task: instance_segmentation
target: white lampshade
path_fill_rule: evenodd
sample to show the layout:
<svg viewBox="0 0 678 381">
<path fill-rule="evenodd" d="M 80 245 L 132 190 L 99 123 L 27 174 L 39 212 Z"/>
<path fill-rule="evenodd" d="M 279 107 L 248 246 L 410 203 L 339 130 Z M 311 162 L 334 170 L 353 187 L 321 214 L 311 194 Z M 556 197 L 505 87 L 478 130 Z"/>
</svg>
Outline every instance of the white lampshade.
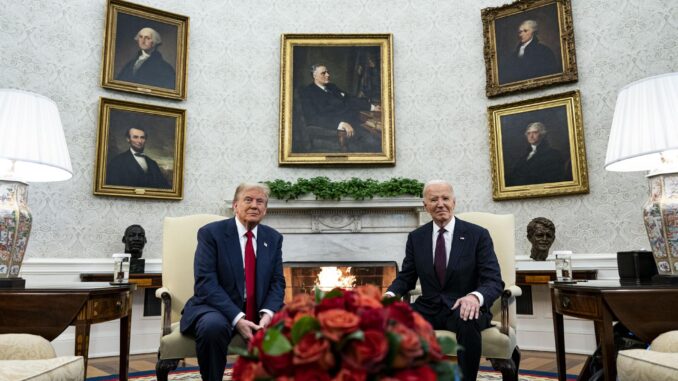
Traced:
<svg viewBox="0 0 678 381">
<path fill-rule="evenodd" d="M 662 75 L 651 77 L 634 82 L 628 85 L 621 90 L 618 96 L 608 144 L 605 165 L 606 170 L 615 171 L 643 171 L 659 169 L 662 165 L 662 153 L 666 154 L 673 150 L 678 150 L 678 73 L 670 73 Z"/>
<path fill-rule="evenodd" d="M 52 100 L 39 94 L 13 89 L 0 89 L 0 180 L 6 180 L 26 182 L 45 182 L 66 180 L 72 177 L 72 168 L 64 134 L 57 106 Z"/>
</svg>

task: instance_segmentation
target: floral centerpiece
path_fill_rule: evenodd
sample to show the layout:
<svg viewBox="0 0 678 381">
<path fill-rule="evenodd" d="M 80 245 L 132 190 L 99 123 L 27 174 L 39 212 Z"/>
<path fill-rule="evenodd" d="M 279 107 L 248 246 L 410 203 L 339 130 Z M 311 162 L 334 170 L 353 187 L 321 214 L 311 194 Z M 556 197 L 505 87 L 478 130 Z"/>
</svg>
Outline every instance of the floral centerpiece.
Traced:
<svg viewBox="0 0 678 381">
<path fill-rule="evenodd" d="M 233 379 L 237 381 L 264 380 L 286 381 L 290 380 L 319 381 L 418 381 L 453 380 L 458 379 L 457 365 L 445 359 L 444 353 L 456 353 L 456 343 L 450 339 L 437 339 L 431 325 L 420 315 L 412 310 L 408 304 L 396 298 L 382 298 L 380 290 L 371 284 L 348 290 L 336 288 L 326 293 L 316 289 L 315 298 L 307 294 L 297 294 L 293 300 L 274 316 L 268 328 L 257 332 L 249 343 L 247 351 L 243 350 L 234 366 Z"/>
</svg>

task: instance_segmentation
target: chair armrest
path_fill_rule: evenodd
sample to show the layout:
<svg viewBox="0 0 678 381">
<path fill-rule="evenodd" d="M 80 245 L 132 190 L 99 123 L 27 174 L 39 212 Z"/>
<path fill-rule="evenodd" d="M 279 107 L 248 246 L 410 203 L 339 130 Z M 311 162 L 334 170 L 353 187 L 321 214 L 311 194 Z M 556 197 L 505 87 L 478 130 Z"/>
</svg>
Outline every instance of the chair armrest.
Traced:
<svg viewBox="0 0 678 381">
<path fill-rule="evenodd" d="M 160 299 L 163 307 L 162 326 L 162 335 L 164 336 L 171 333 L 171 306 L 172 302 L 171 297 L 171 293 L 168 288 L 164 287 L 158 288 L 155 293 L 155 296 Z"/>
<path fill-rule="evenodd" d="M 500 330 L 502 334 L 508 335 L 509 331 L 510 323 L 509 305 L 515 302 L 515 297 L 522 295 L 522 291 L 519 286 L 514 285 L 510 285 L 506 287 L 501 296 L 501 326 Z"/>
</svg>

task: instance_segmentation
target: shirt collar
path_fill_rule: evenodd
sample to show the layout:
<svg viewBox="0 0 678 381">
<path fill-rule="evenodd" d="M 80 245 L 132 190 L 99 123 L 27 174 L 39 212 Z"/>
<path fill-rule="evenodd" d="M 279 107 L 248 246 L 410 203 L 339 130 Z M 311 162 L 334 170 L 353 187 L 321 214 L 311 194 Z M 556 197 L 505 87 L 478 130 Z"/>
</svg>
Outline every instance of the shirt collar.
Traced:
<svg viewBox="0 0 678 381">
<path fill-rule="evenodd" d="M 444 227 L 447 232 L 453 232 L 454 230 L 456 218 L 453 215 L 449 223 L 446 225 Z M 440 229 L 440 228 L 434 221 L 433 225 L 434 229 L 433 233 L 435 234 L 433 235 L 437 235 Z"/>
<path fill-rule="evenodd" d="M 527 42 L 523 44 L 521 44 L 521 47 L 525 47 L 531 43 L 533 41 L 534 37 L 532 38 Z"/>
<path fill-rule="evenodd" d="M 238 236 L 242 238 L 246 234 L 247 230 L 245 226 L 241 223 L 237 217 L 234 217 L 235 220 L 238 232 Z M 251 230 L 255 239 L 257 238 L 258 225 Z"/>
</svg>

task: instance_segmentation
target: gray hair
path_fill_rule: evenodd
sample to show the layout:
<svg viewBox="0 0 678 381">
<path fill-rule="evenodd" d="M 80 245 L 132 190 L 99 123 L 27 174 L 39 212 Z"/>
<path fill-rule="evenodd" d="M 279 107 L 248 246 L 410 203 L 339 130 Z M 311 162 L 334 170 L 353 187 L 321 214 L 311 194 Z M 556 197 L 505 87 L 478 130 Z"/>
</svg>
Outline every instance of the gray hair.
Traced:
<svg viewBox="0 0 678 381">
<path fill-rule="evenodd" d="M 313 75 L 315 74 L 315 70 L 320 67 L 324 67 L 327 68 L 327 64 L 326 66 L 324 63 L 316 63 L 310 66 L 312 76 Z"/>
<path fill-rule="evenodd" d="M 535 123 L 530 123 L 527 127 L 525 131 L 526 135 L 530 128 L 534 128 L 533 127 L 537 129 L 542 137 L 546 135 L 548 131 L 547 130 L 544 124 L 540 122 L 533 122 Z"/>
<path fill-rule="evenodd" d="M 526 20 L 519 25 L 521 26 L 526 25 L 535 33 L 539 32 L 538 31 L 538 23 L 534 20 Z"/>
<path fill-rule="evenodd" d="M 134 38 L 135 41 L 138 41 L 139 37 L 139 34 L 146 30 L 150 31 L 154 45 L 152 46 L 155 48 L 160 45 L 162 44 L 162 40 L 160 34 L 152 28 L 148 27 L 145 27 L 140 30 Z"/>
<path fill-rule="evenodd" d="M 261 183 L 256 183 L 244 182 L 239 184 L 235 191 L 234 195 L 233 202 L 239 201 L 241 194 L 247 190 L 256 189 L 261 191 L 265 194 L 266 198 L 266 204 L 268 200 L 270 195 L 270 189 L 267 184 Z"/>
<path fill-rule="evenodd" d="M 448 186 L 449 187 L 452 194 L 454 195 L 454 190 L 452 184 L 447 181 L 439 179 L 435 179 L 433 180 L 429 180 L 429 181 L 425 183 L 422 194 L 425 196 L 427 191 L 430 187 L 430 186 L 443 184 Z"/>
</svg>

